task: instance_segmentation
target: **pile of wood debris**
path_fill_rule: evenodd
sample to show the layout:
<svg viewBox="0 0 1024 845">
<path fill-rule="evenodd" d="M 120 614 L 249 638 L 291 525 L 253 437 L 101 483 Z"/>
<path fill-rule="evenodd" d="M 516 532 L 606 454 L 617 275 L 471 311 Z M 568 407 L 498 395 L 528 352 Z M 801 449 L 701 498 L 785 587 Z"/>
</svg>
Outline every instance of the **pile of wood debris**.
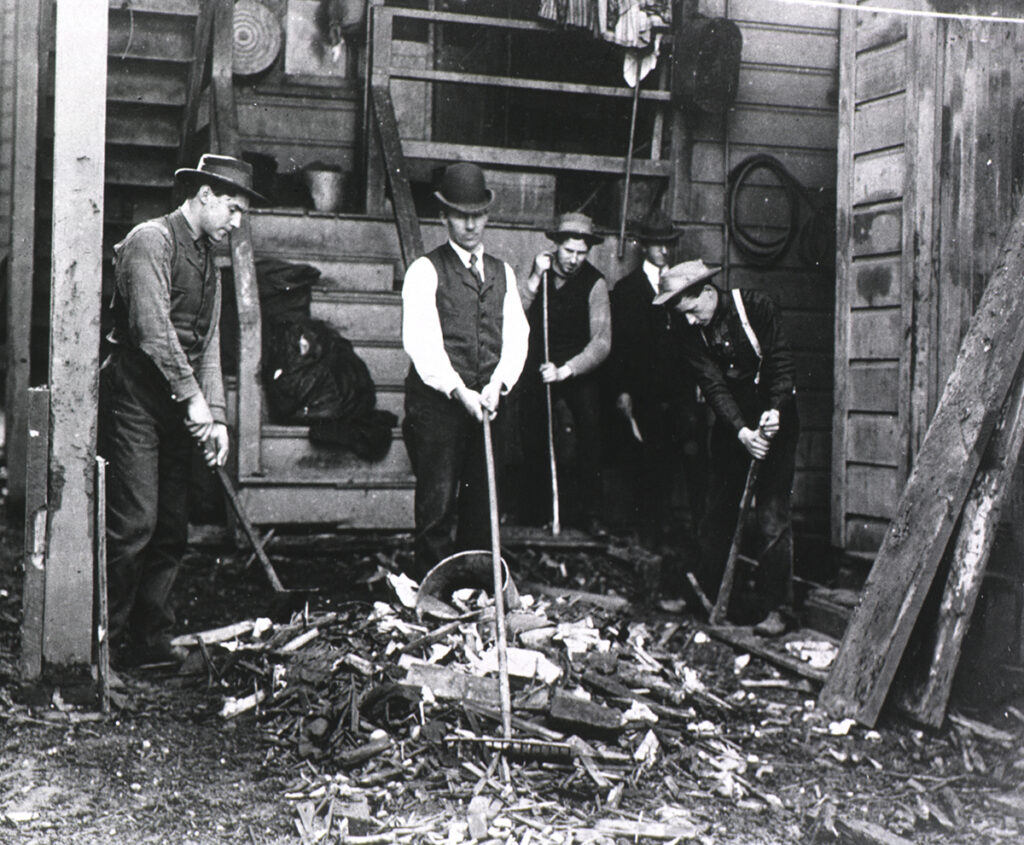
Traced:
<svg viewBox="0 0 1024 845">
<path fill-rule="evenodd" d="M 413 582 L 383 570 L 392 601 L 355 602 L 324 612 L 295 614 L 286 625 L 259 618 L 177 639 L 194 650 L 183 670 L 206 674 L 210 687 L 222 691 L 215 714 L 225 720 L 253 713 L 267 731 L 267 763 L 296 772 L 288 790 L 302 842 L 561 843 L 635 841 L 718 841 L 727 830 L 761 832 L 753 841 L 828 841 L 846 835 L 868 842 L 897 843 L 921 830 L 943 835 L 969 828 L 996 839 L 1018 835 L 1024 804 L 1012 792 L 1024 774 L 1024 714 L 1014 710 L 1016 731 L 999 730 L 962 718 L 946 736 L 931 736 L 898 724 L 868 732 L 848 720 L 832 721 L 816 707 L 817 687 L 805 678 L 787 678 L 770 666 L 717 642 L 691 620 L 652 615 L 641 621 L 626 601 L 607 596 L 526 586 L 507 618 L 513 713 L 513 742 L 502 741 L 493 603 L 485 591 L 467 588 L 424 602 Z M 990 788 L 988 811 L 979 821 L 951 787 L 981 777 Z M 844 795 L 822 787 L 825 770 L 850 788 Z M 992 823 L 991 801 L 1002 801 L 1001 822 Z"/>
</svg>

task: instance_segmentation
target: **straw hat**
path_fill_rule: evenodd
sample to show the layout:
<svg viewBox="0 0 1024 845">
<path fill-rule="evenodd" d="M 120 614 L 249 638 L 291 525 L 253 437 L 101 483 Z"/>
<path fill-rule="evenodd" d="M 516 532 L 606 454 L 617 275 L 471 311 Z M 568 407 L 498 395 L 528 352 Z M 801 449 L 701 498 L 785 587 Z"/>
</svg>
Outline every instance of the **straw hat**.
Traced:
<svg viewBox="0 0 1024 845">
<path fill-rule="evenodd" d="M 594 233 L 592 219 L 587 215 L 576 212 L 561 214 L 556 220 L 554 228 L 545 233 L 550 240 L 557 242 L 570 238 L 579 238 L 585 241 L 590 247 L 602 243 L 604 238 Z"/>
<path fill-rule="evenodd" d="M 677 264 L 670 268 L 661 276 L 658 293 L 653 300 L 653 305 L 667 305 L 691 291 L 695 296 L 698 292 L 697 288 L 707 279 L 720 272 L 722 268 L 705 265 L 701 258 Z"/>
</svg>

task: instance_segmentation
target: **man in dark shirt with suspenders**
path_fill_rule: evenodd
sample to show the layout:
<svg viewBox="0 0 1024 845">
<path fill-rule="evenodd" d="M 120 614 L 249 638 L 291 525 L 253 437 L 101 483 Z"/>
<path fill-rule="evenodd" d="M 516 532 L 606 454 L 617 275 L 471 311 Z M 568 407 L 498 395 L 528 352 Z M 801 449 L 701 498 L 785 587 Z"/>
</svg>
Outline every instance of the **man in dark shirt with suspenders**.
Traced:
<svg viewBox="0 0 1024 845">
<path fill-rule="evenodd" d="M 765 636 L 781 636 L 793 619 L 791 500 L 799 426 L 794 395 L 794 363 L 775 302 L 763 292 L 735 289 L 727 293 L 709 281 L 721 268 L 710 268 L 697 259 L 673 267 L 662 277 L 661 290 L 654 303 L 670 308 L 686 321 L 680 333 L 681 347 L 704 395 L 716 415 L 711 437 L 708 502 L 700 532 L 702 563 L 699 580 L 711 599 L 717 594 L 737 518 L 739 504 L 751 459 L 762 461 L 754 490 L 758 526 L 762 536 L 758 554 L 758 592 L 767 615 L 754 631 Z"/>
<path fill-rule="evenodd" d="M 229 449 L 220 360 L 219 325 L 221 295 L 219 275 L 210 250 L 239 226 L 251 200 L 264 199 L 252 189 L 252 165 L 228 156 L 204 155 L 197 167 L 176 170 L 175 180 L 187 189 L 188 197 L 173 213 L 137 225 L 115 249 L 115 291 L 112 304 L 113 328 L 108 337 L 113 349 L 101 368 L 99 450 L 109 463 L 107 479 L 108 594 L 112 651 L 130 645 L 134 662 L 182 661 L 188 652 L 169 643 L 175 617 L 169 596 L 187 544 L 188 515 L 187 498 L 192 449 L 201 442 L 209 465 L 224 465 Z"/>
</svg>

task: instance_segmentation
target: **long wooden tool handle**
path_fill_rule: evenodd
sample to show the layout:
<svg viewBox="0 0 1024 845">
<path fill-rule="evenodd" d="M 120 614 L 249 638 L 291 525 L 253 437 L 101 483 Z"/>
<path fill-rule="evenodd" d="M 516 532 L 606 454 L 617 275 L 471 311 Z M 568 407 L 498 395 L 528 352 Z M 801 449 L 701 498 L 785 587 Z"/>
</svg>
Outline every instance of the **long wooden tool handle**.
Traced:
<svg viewBox="0 0 1024 845">
<path fill-rule="evenodd" d="M 551 387 L 550 383 L 545 383 L 548 447 L 552 494 L 552 535 L 557 537 L 560 533 L 560 512 L 557 473 L 557 464 L 554 440 L 554 425 Z M 545 271 L 541 279 L 542 291 L 542 305 L 543 345 L 545 362 L 550 361 L 548 287 L 549 272 Z"/>
<path fill-rule="evenodd" d="M 718 625 L 724 621 L 727 611 L 735 578 L 736 565 L 743 534 L 745 523 L 758 473 L 761 461 L 752 458 L 748 471 L 739 509 L 739 513 L 716 602 L 709 618 L 711 624 Z"/>
<path fill-rule="evenodd" d="M 499 687 L 501 707 L 503 739 L 511 739 L 511 705 L 508 663 L 506 622 L 503 589 L 503 570 L 501 556 L 497 492 L 491 428 L 489 415 L 485 409 L 483 416 L 484 446 L 487 472 L 490 518 L 491 547 L 492 555 L 497 649 L 498 653 Z"/>
<path fill-rule="evenodd" d="M 264 549 L 259 536 L 249 519 L 235 489 L 232 481 L 225 467 L 218 465 L 215 470 L 224 491 L 271 585 L 275 592 L 282 592 L 286 591 Z"/>
<path fill-rule="evenodd" d="M 106 473 L 107 461 L 98 455 L 96 461 L 96 568 L 98 603 L 97 668 L 97 677 L 102 713 L 110 714 L 110 671 L 109 616 L 107 572 L 107 553 L 106 520 L 107 494 Z"/>
<path fill-rule="evenodd" d="M 622 259 L 625 249 L 625 235 L 627 219 L 633 156 L 633 150 L 638 108 L 641 79 L 640 78 L 640 50 L 635 53 L 637 61 L 637 77 L 633 93 L 632 107 L 629 138 L 625 167 L 623 194 L 620 216 L 619 239 L 617 249 L 617 257 Z"/>
</svg>

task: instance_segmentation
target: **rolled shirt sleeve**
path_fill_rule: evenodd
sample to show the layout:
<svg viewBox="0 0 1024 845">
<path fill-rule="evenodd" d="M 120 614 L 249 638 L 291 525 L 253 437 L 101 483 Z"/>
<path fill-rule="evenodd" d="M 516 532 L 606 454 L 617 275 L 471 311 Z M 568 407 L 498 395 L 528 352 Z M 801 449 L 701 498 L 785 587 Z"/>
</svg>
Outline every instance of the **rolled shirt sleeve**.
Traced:
<svg viewBox="0 0 1024 845">
<path fill-rule="evenodd" d="M 503 386 L 503 392 L 509 391 L 517 382 L 522 372 L 527 355 L 529 339 L 529 326 L 521 301 L 514 271 L 511 266 L 505 263 L 506 281 L 506 290 L 503 306 L 503 325 L 501 354 L 490 381 L 499 381 Z"/>
<path fill-rule="evenodd" d="M 427 257 L 420 257 L 411 264 L 405 274 L 402 292 L 403 307 L 402 318 L 402 337 L 403 347 L 424 384 L 448 396 L 465 383 L 455 370 L 445 350 L 442 330 L 436 302 L 438 280 L 436 270 L 432 262 Z"/>
</svg>

